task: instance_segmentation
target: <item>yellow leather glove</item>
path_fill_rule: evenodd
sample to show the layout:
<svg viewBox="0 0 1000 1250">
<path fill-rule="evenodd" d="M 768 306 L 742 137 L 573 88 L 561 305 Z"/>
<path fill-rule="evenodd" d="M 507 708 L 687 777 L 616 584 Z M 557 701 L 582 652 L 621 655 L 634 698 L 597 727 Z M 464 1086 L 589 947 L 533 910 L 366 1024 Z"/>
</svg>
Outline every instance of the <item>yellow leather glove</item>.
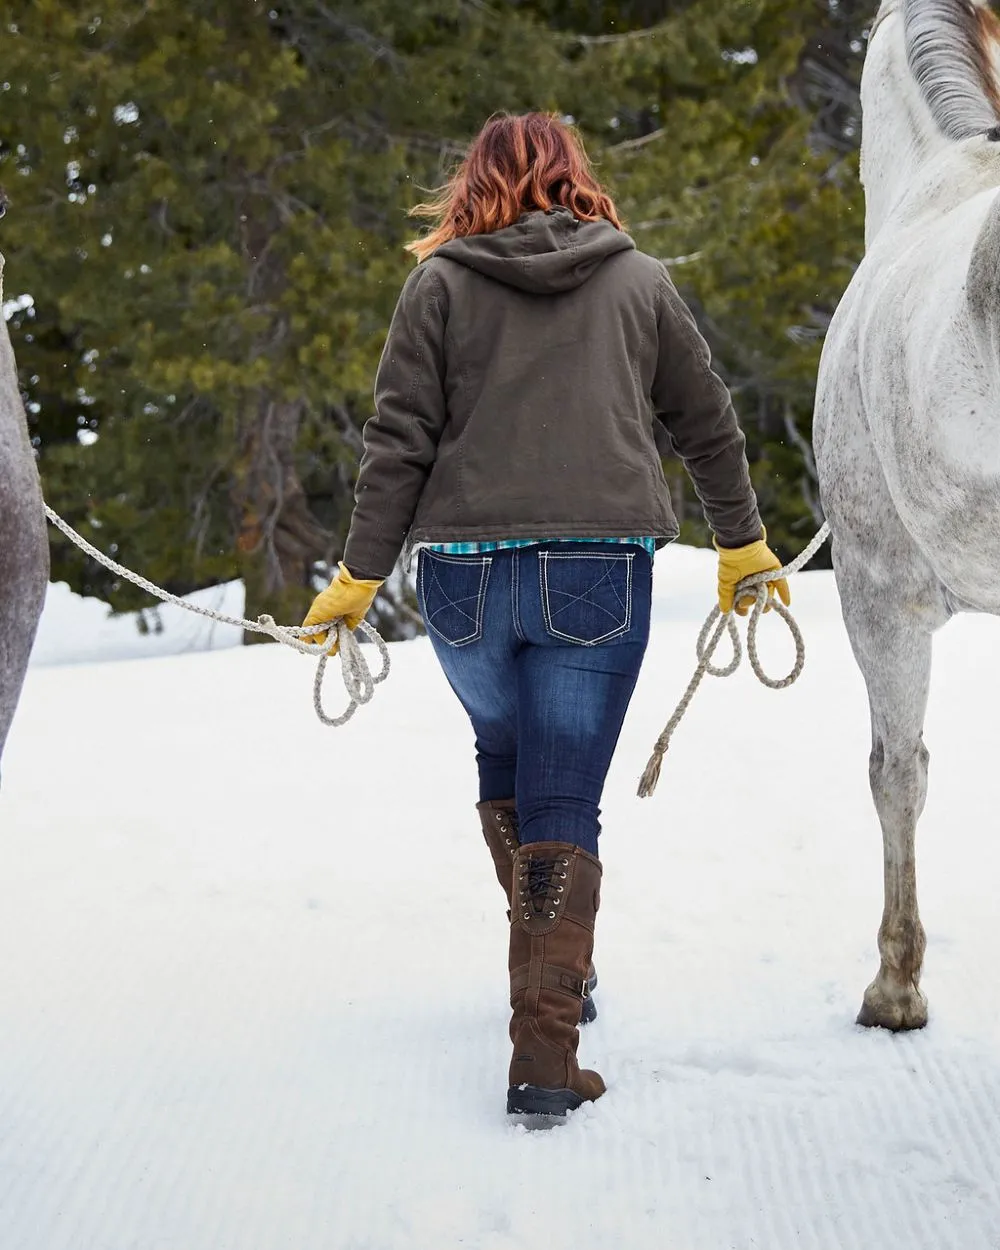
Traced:
<svg viewBox="0 0 1000 1250">
<path fill-rule="evenodd" d="M 751 575 L 782 568 L 779 558 L 768 548 L 766 541 L 766 529 L 762 529 L 762 539 L 748 545 L 733 549 L 720 547 L 716 540 L 714 544 L 719 555 L 718 582 L 718 597 L 720 611 L 725 614 L 733 610 L 735 588 L 740 581 Z M 790 593 L 787 580 L 782 578 L 767 583 L 769 596 L 777 593 L 784 605 L 790 607 Z M 741 598 L 735 609 L 740 616 L 747 615 L 756 599 L 748 595 Z"/>
<path fill-rule="evenodd" d="M 341 561 L 338 573 L 327 589 L 317 595 L 303 623 L 304 628 L 342 618 L 350 629 L 355 629 L 368 612 L 383 582 L 379 580 L 360 580 L 355 578 Z M 319 644 L 325 643 L 327 635 L 324 631 L 302 641 Z M 337 654 L 338 647 L 335 643 L 329 654 Z"/>
</svg>

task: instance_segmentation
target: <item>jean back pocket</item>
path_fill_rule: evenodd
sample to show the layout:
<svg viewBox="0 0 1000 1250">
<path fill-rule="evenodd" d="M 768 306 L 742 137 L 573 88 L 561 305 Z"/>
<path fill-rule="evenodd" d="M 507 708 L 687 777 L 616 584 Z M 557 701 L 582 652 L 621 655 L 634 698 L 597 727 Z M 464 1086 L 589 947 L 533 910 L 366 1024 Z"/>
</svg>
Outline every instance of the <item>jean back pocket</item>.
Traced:
<svg viewBox="0 0 1000 1250">
<path fill-rule="evenodd" d="M 542 605 L 547 633 L 560 640 L 588 646 L 606 643 L 629 632 L 632 620 L 632 571 L 634 555 L 630 552 L 613 554 L 546 552 L 539 554 Z"/>
<path fill-rule="evenodd" d="M 451 646 L 464 646 L 476 641 L 482 636 L 485 598 L 492 560 L 487 556 L 452 556 L 424 549 L 420 551 L 418 571 L 418 589 L 421 610 L 426 626 Z"/>
</svg>

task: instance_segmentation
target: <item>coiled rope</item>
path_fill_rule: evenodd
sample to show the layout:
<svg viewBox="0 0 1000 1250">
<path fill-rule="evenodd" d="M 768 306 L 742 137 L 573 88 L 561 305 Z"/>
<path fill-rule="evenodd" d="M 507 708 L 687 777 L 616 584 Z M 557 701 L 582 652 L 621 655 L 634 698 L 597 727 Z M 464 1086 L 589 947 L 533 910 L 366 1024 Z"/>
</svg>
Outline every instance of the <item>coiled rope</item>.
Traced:
<svg viewBox="0 0 1000 1250">
<path fill-rule="evenodd" d="M 798 680 L 804 668 L 805 648 L 801 632 L 789 609 L 775 597 L 769 598 L 766 583 L 793 576 L 807 564 L 830 536 L 830 523 L 825 523 L 809 545 L 796 559 L 780 569 L 752 575 L 739 583 L 734 594 L 734 608 L 724 615 L 717 605 L 709 615 L 699 634 L 696 647 L 698 666 L 680 702 L 657 741 L 638 788 L 639 797 L 649 797 L 655 792 L 663 760 L 675 732 L 706 675 L 723 678 L 734 675 L 742 663 L 743 652 L 736 624 L 735 605 L 751 591 L 756 594 L 749 618 L 747 637 L 747 651 L 753 673 L 763 685 L 774 690 L 786 689 Z M 785 621 L 793 638 L 796 654 L 794 666 L 786 677 L 774 680 L 764 670 L 757 651 L 757 631 L 764 609 L 775 611 Z M 724 667 L 715 667 L 711 662 L 723 635 L 728 631 L 733 650 L 733 659 Z"/>
<path fill-rule="evenodd" d="M 347 723 L 361 706 L 371 701 L 376 687 L 389 676 L 390 660 L 387 645 L 375 629 L 363 621 L 357 629 L 377 646 L 382 660 L 382 670 L 373 675 L 353 631 L 341 620 L 309 627 L 278 625 L 271 616 L 265 614 L 253 620 L 232 616 L 193 604 L 161 588 L 106 556 L 78 533 L 46 504 L 45 511 L 49 521 L 75 545 L 101 565 L 160 600 L 211 620 L 267 636 L 299 653 L 319 659 L 314 682 L 313 703 L 317 717 L 326 726 L 339 727 Z M 342 678 L 349 702 L 347 710 L 337 718 L 327 715 L 323 703 L 323 687 L 327 664 L 335 642 L 339 648 Z M 330 636 L 323 645 L 311 644 L 302 640 L 326 631 Z"/>
</svg>

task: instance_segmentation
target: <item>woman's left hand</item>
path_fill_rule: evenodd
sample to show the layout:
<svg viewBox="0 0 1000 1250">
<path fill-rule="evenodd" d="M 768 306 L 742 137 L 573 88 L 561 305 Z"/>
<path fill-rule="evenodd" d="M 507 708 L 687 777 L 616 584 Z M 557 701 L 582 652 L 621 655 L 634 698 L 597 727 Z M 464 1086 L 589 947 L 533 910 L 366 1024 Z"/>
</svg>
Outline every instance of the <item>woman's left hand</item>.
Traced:
<svg viewBox="0 0 1000 1250">
<path fill-rule="evenodd" d="M 355 578 L 341 561 L 338 573 L 327 589 L 317 595 L 303 623 L 303 628 L 342 619 L 352 631 L 365 617 L 383 583 L 381 580 L 363 580 Z M 322 632 L 303 639 L 307 643 L 324 644 L 328 633 Z M 338 649 L 336 641 L 328 654 L 336 654 Z"/>
</svg>

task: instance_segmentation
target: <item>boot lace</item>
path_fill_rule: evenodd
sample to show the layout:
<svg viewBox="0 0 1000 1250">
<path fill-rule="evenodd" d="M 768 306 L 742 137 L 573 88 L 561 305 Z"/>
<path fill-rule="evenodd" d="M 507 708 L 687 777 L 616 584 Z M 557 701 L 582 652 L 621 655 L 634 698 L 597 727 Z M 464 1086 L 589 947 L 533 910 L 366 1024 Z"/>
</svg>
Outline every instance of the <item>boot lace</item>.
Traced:
<svg viewBox="0 0 1000 1250">
<path fill-rule="evenodd" d="M 530 919 L 533 911 L 536 916 L 543 914 L 548 907 L 548 919 L 555 919 L 558 913 L 555 909 L 560 905 L 569 862 L 566 857 L 532 857 L 524 861 L 520 877 L 520 899 L 525 920 Z"/>
</svg>

